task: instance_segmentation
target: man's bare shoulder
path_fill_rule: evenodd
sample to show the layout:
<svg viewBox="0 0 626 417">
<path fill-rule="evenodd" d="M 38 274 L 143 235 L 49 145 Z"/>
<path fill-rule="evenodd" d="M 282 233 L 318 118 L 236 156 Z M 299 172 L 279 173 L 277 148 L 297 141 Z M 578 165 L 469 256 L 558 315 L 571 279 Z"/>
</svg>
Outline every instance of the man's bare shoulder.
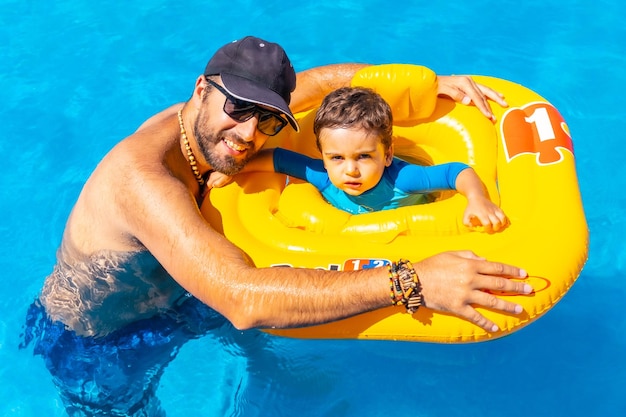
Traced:
<svg viewBox="0 0 626 417">
<path fill-rule="evenodd" d="M 152 116 L 143 123 L 138 127 L 137 132 L 143 131 L 142 130 L 147 127 L 152 127 L 162 122 L 169 117 L 175 114 L 183 107 L 184 103 L 181 102 L 173 105 L 162 111 Z"/>
<path fill-rule="evenodd" d="M 101 250 L 117 250 L 121 251 L 138 249 L 135 226 L 139 217 L 148 217 L 154 210 L 147 212 L 146 201 L 159 200 L 159 194 L 166 191 L 172 194 L 178 188 L 183 196 L 181 184 L 174 173 L 185 161 L 182 155 L 179 161 L 167 156 L 179 149 L 179 131 L 175 113 L 169 114 L 162 112 L 148 124 L 116 144 L 98 165 L 85 185 L 74 208 L 68 224 L 67 231 L 72 240 L 86 253 Z M 90 236 L 98 236 L 97 240 Z"/>
</svg>

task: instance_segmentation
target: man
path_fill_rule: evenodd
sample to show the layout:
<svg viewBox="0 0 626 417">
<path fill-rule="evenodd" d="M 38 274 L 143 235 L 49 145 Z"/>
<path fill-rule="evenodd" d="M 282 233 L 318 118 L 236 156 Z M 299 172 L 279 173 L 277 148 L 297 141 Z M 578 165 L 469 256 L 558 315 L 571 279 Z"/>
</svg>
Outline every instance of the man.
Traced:
<svg viewBox="0 0 626 417">
<path fill-rule="evenodd" d="M 294 327 L 328 322 L 390 305 L 390 278 L 402 288 L 393 300 L 414 307 L 416 302 L 463 317 L 492 332 L 496 327 L 470 305 L 481 305 L 508 312 L 521 313 L 521 307 L 491 295 L 488 290 L 529 293 L 531 287 L 505 278 L 526 276 L 526 272 L 518 268 L 484 260 L 469 252 L 448 253 L 413 262 L 422 291 L 413 280 L 399 281 L 401 277 L 415 277 L 410 264 L 398 263 L 393 271 L 382 269 L 347 272 L 274 268 L 258 269 L 248 263 L 246 255 L 207 224 L 198 207 L 208 171 L 215 170 L 231 175 L 239 171 L 267 140 L 287 125 L 299 129 L 292 112 L 308 107 L 312 91 L 322 95 L 339 86 L 328 82 L 327 74 L 345 74 L 346 84 L 359 65 L 341 65 L 306 71 L 298 76 L 299 87 L 289 108 L 291 93 L 296 87 L 296 75 L 282 47 L 250 36 L 219 48 L 197 81 L 190 99 L 149 119 L 139 130 L 116 145 L 103 159 L 85 185 L 69 217 L 54 270 L 46 280 L 41 295 L 28 312 L 25 345 L 34 340 L 35 353 L 43 356 L 70 415 L 163 415 L 155 391 L 164 368 L 184 343 L 223 323 L 222 315 L 238 329 L 262 327 Z M 495 93 L 464 79 L 442 78 L 440 93 L 479 104 L 486 115 L 490 114 L 484 95 L 503 103 Z"/>
</svg>

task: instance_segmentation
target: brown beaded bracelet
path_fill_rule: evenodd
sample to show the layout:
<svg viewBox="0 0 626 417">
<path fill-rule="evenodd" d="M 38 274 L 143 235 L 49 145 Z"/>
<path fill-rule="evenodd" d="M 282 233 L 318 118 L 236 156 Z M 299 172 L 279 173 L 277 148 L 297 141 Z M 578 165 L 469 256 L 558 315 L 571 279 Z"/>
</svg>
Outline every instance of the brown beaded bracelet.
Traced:
<svg viewBox="0 0 626 417">
<path fill-rule="evenodd" d="M 388 267 L 390 280 L 391 296 L 393 305 L 405 305 L 408 313 L 412 314 L 417 311 L 419 307 L 423 305 L 423 301 L 422 288 L 417 274 L 410 261 L 401 259 L 397 263 L 393 263 Z"/>
<path fill-rule="evenodd" d="M 404 297 L 402 289 L 400 282 L 399 276 L 396 271 L 395 263 L 387 265 L 390 282 L 390 296 L 392 305 L 403 305 L 403 297 Z"/>
</svg>

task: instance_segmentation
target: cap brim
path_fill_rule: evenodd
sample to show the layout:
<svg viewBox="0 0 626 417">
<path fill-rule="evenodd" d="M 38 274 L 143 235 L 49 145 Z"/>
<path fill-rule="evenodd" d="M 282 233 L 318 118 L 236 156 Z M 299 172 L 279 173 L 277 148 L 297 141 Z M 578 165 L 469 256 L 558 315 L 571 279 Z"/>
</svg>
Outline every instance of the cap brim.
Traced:
<svg viewBox="0 0 626 417">
<path fill-rule="evenodd" d="M 286 116 L 289 123 L 299 133 L 299 126 L 287 103 L 280 95 L 266 87 L 245 78 L 230 74 L 222 73 L 220 75 L 224 86 L 227 91 L 236 98 L 269 107 L 278 111 Z"/>
</svg>

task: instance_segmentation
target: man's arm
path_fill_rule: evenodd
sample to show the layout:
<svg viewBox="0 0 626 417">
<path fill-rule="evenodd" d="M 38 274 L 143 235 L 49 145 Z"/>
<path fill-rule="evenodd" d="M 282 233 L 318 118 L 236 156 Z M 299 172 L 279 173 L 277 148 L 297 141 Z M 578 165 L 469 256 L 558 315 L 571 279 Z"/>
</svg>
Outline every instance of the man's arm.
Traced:
<svg viewBox="0 0 626 417">
<path fill-rule="evenodd" d="M 203 302 L 220 312 L 239 329 L 259 327 L 294 327 L 324 323 L 391 305 L 388 274 L 385 268 L 343 272 L 293 268 L 255 268 L 242 251 L 211 227 L 201 214 L 194 197 L 184 184 L 166 171 L 159 172 L 153 167 L 146 171 L 128 170 L 123 178 L 116 179 L 119 189 L 116 222 L 145 246 L 183 287 Z M 480 305 L 513 313 L 521 311 L 519 306 L 499 298 L 487 291 L 502 291 L 514 293 L 527 293 L 531 291 L 528 285 L 507 279 L 507 277 L 525 277 L 527 273 L 515 267 L 486 261 L 468 253 L 447 253 L 414 263 L 422 284 L 426 306 L 438 310 L 443 310 L 467 319 L 489 331 L 495 331 L 494 324 L 476 311 L 472 305 Z"/>
<path fill-rule="evenodd" d="M 292 94 L 290 107 L 294 113 L 310 109 L 319 104 L 328 93 L 340 87 L 349 86 L 353 76 L 359 70 L 371 64 L 334 64 L 312 68 L 298 73 L 297 78 L 296 89 Z M 495 120 L 489 101 L 489 99 L 504 107 L 508 106 L 502 94 L 488 87 L 477 83 L 469 76 L 447 76 L 437 75 L 438 95 L 449 98 L 465 105 L 474 104 L 488 119 Z"/>
<path fill-rule="evenodd" d="M 344 64 L 333 64 L 317 67 L 302 71 L 297 73 L 296 89 L 292 94 L 290 106 L 291 110 L 295 113 L 307 110 L 319 105 L 324 97 L 329 93 L 341 87 L 349 86 L 354 75 L 358 70 L 371 65 L 367 64 L 348 63 Z"/>
<path fill-rule="evenodd" d="M 385 271 L 353 272 L 340 273 L 296 268 L 255 268 L 243 252 L 211 227 L 200 213 L 194 195 L 177 179 L 153 168 L 149 172 L 135 173 L 131 171 L 120 183 L 123 187 L 118 196 L 120 212 L 117 218 L 128 235 L 132 235 L 146 247 L 180 285 L 204 303 L 221 313 L 239 329 L 259 327 L 296 327 L 333 321 L 389 305 L 388 282 Z"/>
<path fill-rule="evenodd" d="M 341 87 L 349 86 L 354 74 L 359 70 L 372 64 L 366 64 L 348 63 L 346 64 L 332 64 L 313 68 L 297 73 L 297 87 L 291 96 L 290 109 L 295 113 L 308 110 L 318 105 L 327 94 Z M 449 76 L 437 75 L 438 94 L 466 105 L 473 103 L 489 119 L 495 120 L 489 103 L 490 99 L 503 107 L 508 106 L 502 94 L 486 86 L 475 83 L 470 76 Z M 178 103 L 147 120 L 139 129 L 153 122 L 159 121 L 176 112 L 181 108 L 183 103 Z"/>
</svg>

